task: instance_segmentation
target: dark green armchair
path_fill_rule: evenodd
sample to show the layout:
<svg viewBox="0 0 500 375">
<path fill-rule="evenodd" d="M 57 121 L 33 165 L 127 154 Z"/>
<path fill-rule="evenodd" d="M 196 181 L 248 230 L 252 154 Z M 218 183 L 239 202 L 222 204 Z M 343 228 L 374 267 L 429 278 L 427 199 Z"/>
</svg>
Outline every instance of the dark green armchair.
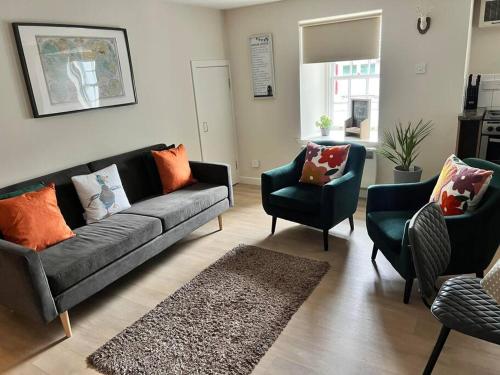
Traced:
<svg viewBox="0 0 500 375">
<path fill-rule="evenodd" d="M 375 185 L 368 188 L 366 219 L 368 234 L 374 243 L 372 253 L 372 260 L 374 262 L 379 249 L 395 269 L 406 281 L 403 303 L 409 303 L 415 273 L 412 263 L 408 239 L 408 229 L 409 221 L 416 212 L 428 202 L 438 178 L 437 176 L 425 182 L 408 184 Z M 500 166 L 490 162 L 478 159 L 470 158 L 463 161 L 473 167 L 495 171 L 490 184 L 478 208 L 474 211 L 459 215 L 445 217 L 447 227 L 451 243 L 452 254 L 450 263 L 443 275 L 475 273 L 480 277 L 493 259 L 500 243 Z"/>
<path fill-rule="evenodd" d="M 366 149 L 358 144 L 350 143 L 351 145 L 347 162 L 343 176 L 328 183 L 323 186 L 299 183 L 306 154 L 306 148 L 290 163 L 262 174 L 261 179 L 262 199 L 263 207 L 266 213 L 272 216 L 272 232 L 274 235 L 277 217 L 323 230 L 324 250 L 328 251 L 328 230 L 344 220 L 349 218 L 351 229 L 353 231 L 353 215 L 357 209 L 360 186 L 366 155 Z M 321 141 L 316 144 L 331 146 L 348 144 L 348 142 Z"/>
</svg>

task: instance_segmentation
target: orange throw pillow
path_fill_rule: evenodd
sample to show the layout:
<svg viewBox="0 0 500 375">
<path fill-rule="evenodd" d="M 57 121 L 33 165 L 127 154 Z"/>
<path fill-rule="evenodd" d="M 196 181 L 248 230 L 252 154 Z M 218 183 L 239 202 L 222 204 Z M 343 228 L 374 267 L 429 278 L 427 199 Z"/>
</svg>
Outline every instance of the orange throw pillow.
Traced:
<svg viewBox="0 0 500 375">
<path fill-rule="evenodd" d="M 36 251 L 40 251 L 54 244 L 75 236 L 75 235 L 65 222 L 57 203 L 54 183 L 37 191 L 26 193 L 16 197 L 0 200 L 0 231 L 6 240 L 18 244 Z"/>
<path fill-rule="evenodd" d="M 164 195 L 196 182 L 192 174 L 185 146 L 181 144 L 178 147 L 161 151 L 152 151 L 153 156 L 159 173 L 162 184 Z"/>
</svg>

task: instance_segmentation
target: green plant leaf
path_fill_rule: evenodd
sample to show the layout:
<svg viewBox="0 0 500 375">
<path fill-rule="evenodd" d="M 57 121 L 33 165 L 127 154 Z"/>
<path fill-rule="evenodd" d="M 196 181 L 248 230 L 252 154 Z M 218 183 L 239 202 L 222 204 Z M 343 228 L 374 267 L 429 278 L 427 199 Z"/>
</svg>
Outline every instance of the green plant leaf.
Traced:
<svg viewBox="0 0 500 375">
<path fill-rule="evenodd" d="M 422 119 L 414 126 L 410 120 L 407 126 L 403 126 L 400 120 L 396 123 L 395 127 L 392 131 L 387 129 L 383 132 L 382 143 L 378 151 L 378 153 L 397 165 L 400 165 L 404 170 L 409 170 L 415 161 L 419 154 L 418 146 L 430 135 L 433 129 L 433 124 L 431 120 L 426 122 Z"/>
</svg>

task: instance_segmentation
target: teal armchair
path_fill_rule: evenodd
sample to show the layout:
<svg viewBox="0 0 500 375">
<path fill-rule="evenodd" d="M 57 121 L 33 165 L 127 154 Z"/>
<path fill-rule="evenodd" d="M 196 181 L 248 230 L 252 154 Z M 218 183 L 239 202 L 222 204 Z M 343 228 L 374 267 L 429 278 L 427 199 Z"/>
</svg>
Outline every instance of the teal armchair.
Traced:
<svg viewBox="0 0 500 375">
<path fill-rule="evenodd" d="M 438 178 L 437 176 L 429 180 L 419 183 L 405 184 L 375 185 L 368 188 L 366 219 L 368 233 L 373 242 L 372 261 L 374 261 L 379 250 L 406 281 L 403 302 L 408 303 L 410 298 L 415 272 L 413 266 L 409 247 L 408 232 L 409 221 L 417 211 L 428 202 Z M 447 227 L 451 243 L 451 259 L 448 267 L 443 275 L 475 273 L 480 277 L 493 259 L 500 243 L 500 166 L 490 162 L 478 159 L 470 158 L 463 161 L 470 166 L 495 171 L 490 184 L 478 208 L 474 211 L 459 215 L 445 217 Z"/>
<path fill-rule="evenodd" d="M 300 154 L 290 163 L 262 174 L 261 178 L 262 200 L 263 207 L 266 213 L 272 216 L 272 234 L 275 233 L 277 217 L 323 230 L 324 250 L 328 251 L 328 230 L 344 220 L 349 218 L 351 229 L 354 230 L 353 215 L 357 208 L 360 187 L 366 154 L 366 149 L 358 144 L 350 143 L 351 147 L 343 176 L 322 186 L 299 183 L 305 158 L 306 149 L 302 150 Z M 344 145 L 348 142 L 321 141 L 316 143 L 323 145 Z"/>
</svg>

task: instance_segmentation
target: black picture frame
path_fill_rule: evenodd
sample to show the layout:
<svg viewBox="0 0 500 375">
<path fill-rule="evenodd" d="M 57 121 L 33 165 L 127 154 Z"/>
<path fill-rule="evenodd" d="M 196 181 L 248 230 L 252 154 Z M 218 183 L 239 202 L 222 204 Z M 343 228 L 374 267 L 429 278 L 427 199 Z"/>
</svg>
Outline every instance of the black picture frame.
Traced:
<svg viewBox="0 0 500 375">
<path fill-rule="evenodd" d="M 138 104 L 137 94 L 131 56 L 127 32 L 125 28 L 99 26 L 67 24 L 14 22 L 12 25 L 17 49 L 22 70 L 34 118 L 40 118 L 87 111 L 92 110 L 119 107 Z M 126 50 L 126 56 L 128 60 L 128 69 L 130 73 L 130 82 L 127 82 L 131 89 L 131 94 L 133 94 L 133 100 L 123 103 L 98 106 L 99 107 L 84 108 L 72 110 L 49 112 L 51 113 L 41 113 L 33 90 L 32 79 L 28 68 L 28 64 L 21 37 L 20 30 L 23 27 L 46 27 L 51 28 L 58 27 L 62 28 L 89 29 L 113 31 L 123 33 L 124 43 Z M 120 65 L 124 63 L 120 60 Z"/>
</svg>

